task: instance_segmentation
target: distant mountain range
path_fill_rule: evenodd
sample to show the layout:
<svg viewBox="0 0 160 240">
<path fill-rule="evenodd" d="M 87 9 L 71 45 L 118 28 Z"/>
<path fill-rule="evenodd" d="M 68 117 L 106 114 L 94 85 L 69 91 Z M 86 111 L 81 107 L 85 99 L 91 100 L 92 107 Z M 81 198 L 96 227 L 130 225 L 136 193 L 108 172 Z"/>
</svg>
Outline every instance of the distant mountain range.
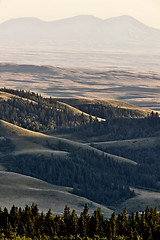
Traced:
<svg viewBox="0 0 160 240">
<path fill-rule="evenodd" d="M 147 26 L 132 17 L 126 15 L 118 17 L 110 18 L 105 20 L 92 16 L 86 15 L 78 16 L 66 19 L 49 22 L 45 22 L 35 18 L 26 18 L 12 19 L 1 24 L 0 25 L 0 43 L 11 44 L 16 44 L 22 46 L 27 44 L 31 45 L 38 44 L 63 46 L 64 47 L 83 47 L 106 48 L 127 49 L 140 48 L 146 48 L 155 49 L 160 47 L 160 30 Z"/>
</svg>

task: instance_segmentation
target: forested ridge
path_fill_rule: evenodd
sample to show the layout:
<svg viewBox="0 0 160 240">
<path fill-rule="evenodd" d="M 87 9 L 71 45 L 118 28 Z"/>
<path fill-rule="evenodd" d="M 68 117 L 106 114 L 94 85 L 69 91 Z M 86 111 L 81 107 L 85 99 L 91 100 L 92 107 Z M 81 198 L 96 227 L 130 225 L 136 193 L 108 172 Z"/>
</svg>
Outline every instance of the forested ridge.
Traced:
<svg viewBox="0 0 160 240">
<path fill-rule="evenodd" d="M 60 129 L 57 129 L 57 132 L 61 134 L 65 133 L 66 134 L 70 134 L 78 136 L 78 138 L 83 139 L 88 142 L 92 142 L 92 139 L 96 139 L 97 142 L 102 141 L 123 140 L 141 138 L 157 136 L 160 136 L 160 118 L 155 115 L 154 116 L 150 116 L 145 118 L 118 118 L 110 119 L 104 122 L 99 122 L 95 121 L 92 123 L 87 124 L 82 126 L 78 126 L 74 128 L 70 128 L 68 129 L 64 128 Z"/>
<path fill-rule="evenodd" d="M 107 120 L 112 119 L 119 118 L 117 119 L 126 118 L 130 119 L 135 118 L 144 118 L 144 113 L 138 110 L 128 109 L 123 108 L 115 107 L 111 105 L 104 105 L 99 103 L 91 104 L 85 104 L 74 106 L 83 112 L 90 114 L 87 116 L 84 114 L 78 114 L 71 110 L 72 109 L 68 106 L 51 97 L 49 98 L 42 97 L 42 96 L 33 92 L 21 90 L 16 90 L 4 88 L 1 88 L 0 91 L 12 94 L 14 96 L 6 100 L 1 100 L 0 109 L 0 119 L 4 120 L 22 127 L 35 131 L 39 131 L 53 129 L 62 128 L 72 128 L 78 126 L 84 125 L 97 121 L 92 116 L 100 117 Z M 155 114 L 158 118 L 158 112 L 157 115 Z"/>
<path fill-rule="evenodd" d="M 154 178 L 156 177 L 158 182 L 159 180 L 160 182 L 160 166 L 159 162 L 160 156 L 160 138 L 158 139 L 157 139 L 156 143 L 152 145 L 144 147 L 142 145 L 139 149 L 137 148 L 130 147 L 130 145 L 126 146 L 105 146 L 107 147 L 96 146 L 97 148 L 109 153 L 119 156 L 123 157 L 128 158 L 135 161 L 142 166 L 142 167 L 147 169 L 148 167 L 148 171 L 150 168 L 151 170 L 154 174 Z"/>
<path fill-rule="evenodd" d="M 79 109 L 84 112 L 88 113 L 88 114 L 103 118 L 103 119 L 120 118 L 143 118 L 145 114 L 142 112 L 138 110 L 123 108 L 114 106 L 110 104 L 102 104 L 101 102 L 95 103 L 86 103 L 88 102 L 81 104 L 75 104 L 71 105 Z"/>
<path fill-rule="evenodd" d="M 79 240 L 86 239 L 121 240 L 160 240 L 160 215 L 157 210 L 157 208 L 152 208 L 146 207 L 146 210 L 141 213 L 137 212 L 128 215 L 126 209 L 121 213 L 117 217 L 114 211 L 109 219 L 105 219 L 102 213 L 100 208 L 94 211 L 93 216 L 89 216 L 88 209 L 89 211 L 87 203 L 79 216 L 76 214 L 75 209 L 71 211 L 69 207 L 65 206 L 64 212 L 62 216 L 58 215 L 53 215 L 50 209 L 47 213 L 39 213 L 38 206 L 34 204 L 30 207 L 27 204 L 24 209 L 13 206 L 9 212 L 7 208 L 0 209 L 0 239 L 25 239 L 39 240 L 64 239 L 68 239 Z"/>
<path fill-rule="evenodd" d="M 35 131 L 39 131 L 58 128 L 59 127 L 74 127 L 78 125 L 82 125 L 90 121 L 89 117 L 87 117 L 82 114 L 76 114 L 68 107 L 60 103 L 52 98 L 45 98 L 40 95 L 33 92 L 29 92 L 21 90 L 14 90 L 5 88 L 0 90 L 1 91 L 9 93 L 14 94 L 10 99 L 6 100 L 1 100 L 0 105 L 0 119 L 4 120 L 22 127 L 31 130 Z M 14 97 L 16 95 L 22 98 Z"/>
</svg>

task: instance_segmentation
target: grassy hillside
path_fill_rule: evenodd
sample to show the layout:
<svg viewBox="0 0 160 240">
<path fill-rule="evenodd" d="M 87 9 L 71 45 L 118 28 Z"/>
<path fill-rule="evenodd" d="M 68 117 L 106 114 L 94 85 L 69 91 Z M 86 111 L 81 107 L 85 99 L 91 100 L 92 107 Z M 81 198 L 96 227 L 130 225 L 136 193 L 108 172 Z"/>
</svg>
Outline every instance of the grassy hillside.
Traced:
<svg viewBox="0 0 160 240">
<path fill-rule="evenodd" d="M 155 168 L 156 172 L 158 172 L 159 166 L 160 146 L 160 136 L 158 137 L 142 138 L 138 139 L 126 140 L 117 141 L 103 142 L 93 143 L 94 147 L 96 147 L 101 150 L 113 154 L 124 157 L 128 157 L 133 160 L 142 165 L 150 165 L 150 167 Z"/>
<path fill-rule="evenodd" d="M 78 214 L 81 212 L 84 207 L 85 203 L 89 203 L 90 213 L 92 213 L 97 207 L 101 207 L 103 212 L 106 217 L 109 217 L 111 213 L 111 210 L 105 207 L 87 199 L 74 195 L 70 193 L 71 189 L 66 187 L 62 187 L 54 185 L 49 184 L 41 180 L 15 173 L 9 172 L 0 171 L 0 192 L 1 190 L 0 198 L 1 206 L 2 208 L 6 207 L 10 209 L 14 204 L 20 207 L 25 207 L 26 204 L 31 205 L 34 203 L 38 204 L 40 211 L 47 212 L 50 207 L 54 214 L 63 214 L 65 204 L 72 209 L 76 210 Z"/>
<path fill-rule="evenodd" d="M 68 129 L 59 129 L 55 132 L 51 131 L 47 131 L 47 134 L 55 135 L 59 137 L 63 137 L 68 139 L 72 139 L 76 141 L 89 143 L 96 142 L 104 142 L 122 140 L 136 139 L 152 137 L 159 137 L 160 135 L 160 118 L 156 117 L 148 117 L 146 118 L 122 118 L 110 119 L 104 122 L 96 122 L 88 124 L 74 128 Z"/>
<path fill-rule="evenodd" d="M 121 148 L 128 147 L 132 149 L 137 150 L 143 148 L 143 147 L 148 148 L 154 147 L 158 145 L 159 145 L 160 139 L 160 137 L 151 137 L 147 138 L 143 138 L 133 139 L 123 140 L 115 141 L 99 142 L 91 143 L 96 147 L 103 149 L 105 151 L 108 147 L 108 149 L 113 147 L 114 148 Z"/>
<path fill-rule="evenodd" d="M 34 132 L 14 125 L 5 121 L 1 120 L 0 121 L 0 131 L 3 137 L 8 137 L 13 140 L 15 147 L 14 152 L 19 154 L 24 152 L 29 153 L 43 153 L 48 152 L 57 154 L 55 153 L 63 154 L 65 150 L 71 152 L 69 151 L 76 150 L 82 150 L 94 152 L 100 156 L 104 155 L 113 158 L 113 160 L 120 162 L 124 162 L 134 164 L 132 165 L 136 164 L 135 162 L 128 159 L 123 158 L 115 156 L 111 154 L 104 153 L 103 151 L 99 150 L 88 145 L 73 141 L 66 139 L 56 137 L 47 135 L 42 133 Z M 61 146 L 61 151 L 59 148 L 58 150 L 60 144 Z M 51 150 L 52 147 L 55 150 Z"/>
<path fill-rule="evenodd" d="M 123 206 L 124 202 L 132 209 L 134 200 L 130 206 L 128 200 L 138 196 L 136 189 L 144 189 L 159 193 L 160 191 L 160 166 L 159 162 L 160 150 L 160 119 L 157 113 L 128 104 L 117 101 L 110 100 L 62 99 L 44 98 L 39 95 L 34 93 L 9 89 L 4 89 L 0 93 L 1 100 L 0 105 L 0 170 L 4 170 L 34 177 L 58 186 L 66 186 L 70 188 L 72 194 L 83 197 L 103 205 L 116 209 L 116 206 Z"/>
<path fill-rule="evenodd" d="M 9 154 L 5 152 L 1 152 L 1 157 L 0 162 L 2 166 L 11 171 L 15 171 L 20 173 L 29 175 L 40 178 L 51 183 L 55 183 L 59 185 L 66 185 L 74 187 L 74 192 L 83 196 L 87 196 L 91 199 L 96 198 L 97 201 L 103 203 L 110 200 L 107 195 L 105 201 L 104 199 L 105 191 L 98 196 L 94 196 L 94 192 L 99 185 L 101 186 L 100 192 L 104 188 L 111 188 L 110 178 L 114 179 L 113 176 L 118 174 L 120 182 L 121 174 L 121 169 L 118 165 L 125 164 L 127 165 L 123 167 L 127 169 L 129 164 L 134 167 L 136 163 L 133 161 L 106 153 L 88 145 L 66 139 L 58 138 L 40 133 L 33 132 L 13 125 L 4 121 L 0 121 L 0 131 L 3 137 L 9 138 L 14 145 L 14 149 Z M 120 186 L 115 186 L 109 194 L 113 194 L 116 191 L 122 192 L 127 195 L 129 194 L 127 185 L 122 184 L 123 191 Z M 107 187 L 101 185 L 104 184 L 104 174 L 106 177 Z M 115 169 L 112 174 L 114 175 L 108 174 L 109 169 Z M 101 173 L 101 166 L 104 165 L 105 172 Z M 93 184 L 93 177 L 96 181 L 92 187 L 90 185 L 92 181 Z M 117 168 L 120 169 L 117 174 Z M 88 177 L 87 183 L 86 180 L 87 175 Z M 86 193 L 85 187 L 88 189 Z M 98 201 L 99 197 L 103 199 L 99 200 Z"/>
<path fill-rule="evenodd" d="M 96 121 L 105 121 L 112 118 L 143 118 L 147 116 L 152 115 L 158 116 L 158 112 L 156 113 L 153 111 L 146 109 L 140 108 L 130 104 L 118 101 L 109 100 L 77 99 L 65 99 L 45 98 L 33 92 L 26 92 L 22 90 L 15 90 L 3 88 L 0 92 L 1 105 L 0 112 L 0 118 L 9 122 L 17 125 L 35 131 L 49 130 L 53 129 L 62 128 L 69 128 L 87 124 Z"/>
<path fill-rule="evenodd" d="M 54 129 L 60 127 L 72 127 L 80 124 L 85 124 L 90 121 L 95 119 L 95 117 L 92 117 L 87 114 L 85 114 L 81 111 L 74 108 L 63 103 L 58 102 L 51 98 L 44 98 L 38 94 L 27 92 L 21 91 L 17 91 L 10 89 L 3 89 L 3 91 L 0 91 L 0 101 L 1 105 L 0 112 L 0 118 L 9 122 L 28 129 L 36 131 L 44 130 L 49 129 Z"/>
<path fill-rule="evenodd" d="M 26 92 L 22 90 L 16 91 L 18 90 L 7 89 L 5 88 L 0 90 L 0 100 L 1 104 L 0 113 L 0 118 L 7 121 L 23 127 L 32 130 L 37 131 L 49 129 L 54 129 L 60 127 L 71 127 L 88 123 L 95 120 L 100 121 L 104 121 L 104 119 L 95 117 L 88 114 L 65 103 L 56 100 L 52 98 L 45 98 L 40 95 L 36 94 L 32 92 Z"/>
<path fill-rule="evenodd" d="M 126 207 L 132 212 L 136 212 L 137 210 L 141 212 L 144 211 L 146 205 L 151 207 L 156 206 L 159 210 L 160 202 L 160 192 L 157 192 L 143 189 L 133 188 L 134 192 L 135 192 L 136 196 L 123 202 L 122 204 L 117 206 L 116 210 L 117 212 L 122 211 Z"/>
<path fill-rule="evenodd" d="M 68 186 L 73 188 L 73 193 L 82 196 L 86 197 L 91 200 L 103 204 L 112 208 L 123 203 L 125 200 L 134 196 L 133 192 L 128 191 L 130 185 L 133 187 L 139 186 L 159 191 L 158 176 L 153 177 L 154 171 L 148 171 L 149 166 L 146 166 L 140 162 L 136 163 L 136 159 L 132 160 L 129 158 L 120 157 L 118 154 L 114 154 L 109 151 L 105 151 L 105 149 L 99 150 L 97 148 L 98 143 L 91 146 L 90 145 L 66 139 L 35 132 L 19 127 L 1 120 L 0 123 L 0 131 L 2 136 L 10 140 L 14 147 L 10 152 L 1 151 L 0 156 L 0 161 L 1 167 L 7 170 L 12 171 L 42 179 L 53 184 Z M 142 147 L 142 143 L 149 141 L 150 138 L 139 140 L 141 144 L 137 143 L 137 146 Z M 133 144 L 139 139 L 127 141 Z M 156 138 L 151 138 L 153 143 Z M 118 142 L 128 142 L 126 141 L 115 141 Z"/>
<path fill-rule="evenodd" d="M 132 118 L 141 117 L 146 117 L 151 114 L 152 110 L 144 108 L 141 108 L 137 106 L 124 102 L 116 100 L 107 100 L 89 99 L 81 98 L 77 99 L 65 98 L 60 98 L 59 101 L 66 103 L 92 115 L 92 114 L 98 117 L 101 117 L 106 119 L 116 117 L 134 117 Z"/>
<path fill-rule="evenodd" d="M 78 109 L 79 108 L 73 107 L 73 106 L 66 103 L 62 101 L 62 102 L 58 100 L 60 99 L 56 99 L 57 102 L 62 106 L 64 106 L 71 110 L 74 114 L 81 115 L 82 115 L 82 114 L 88 118 L 90 118 L 90 116 L 93 120 L 97 119 L 95 120 L 101 121 L 105 121 L 105 119 L 92 115 Z"/>
<path fill-rule="evenodd" d="M 0 99 L 1 103 L 3 101 L 11 100 L 13 98 L 17 98 L 22 100 L 31 102 L 35 104 L 36 104 L 38 103 L 32 100 L 21 97 L 16 95 L 12 93 L 6 92 L 4 91 L 7 91 L 5 88 L 3 92 L 1 88 L 0 90 Z"/>
</svg>

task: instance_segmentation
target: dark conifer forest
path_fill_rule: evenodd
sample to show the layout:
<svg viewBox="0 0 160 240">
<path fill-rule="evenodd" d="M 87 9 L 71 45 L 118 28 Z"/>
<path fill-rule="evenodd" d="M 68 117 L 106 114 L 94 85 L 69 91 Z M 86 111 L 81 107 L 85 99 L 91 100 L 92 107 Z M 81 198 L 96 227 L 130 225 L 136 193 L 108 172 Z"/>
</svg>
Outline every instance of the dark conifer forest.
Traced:
<svg viewBox="0 0 160 240">
<path fill-rule="evenodd" d="M 105 219 L 99 207 L 94 213 L 91 217 L 88 212 L 88 205 L 86 204 L 83 210 L 79 216 L 76 214 L 75 209 L 71 211 L 69 207 L 65 206 L 64 212 L 62 216 L 52 214 L 51 209 L 46 213 L 39 213 L 38 206 L 34 204 L 30 207 L 27 204 L 24 209 L 13 206 L 9 212 L 7 208 L 0 209 L 0 239 L 16 239 L 14 240 L 22 239 L 27 240 L 31 239 L 38 240 L 68 239 L 79 240 L 87 239 L 118 240 L 133 240 L 137 239 L 142 240 L 160 240 L 160 216 L 156 208 L 152 208 L 146 207 L 146 210 L 141 213 L 137 212 L 128 215 L 126 209 L 121 213 L 117 217 L 114 211 L 109 219 Z"/>
<path fill-rule="evenodd" d="M 1 100 L 0 115 L 0 119 L 4 120 L 22 127 L 35 131 L 39 131 L 53 129 L 62 128 L 71 128 L 84 125 L 88 123 L 96 122 L 96 119 L 91 116 L 100 117 L 107 120 L 112 119 L 119 118 L 117 119 L 126 118 L 143 118 L 144 116 L 142 113 L 136 110 L 126 109 L 110 106 L 112 105 L 104 106 L 101 104 L 90 104 L 92 105 L 83 104 L 82 106 L 78 106 L 79 109 L 83 111 L 89 115 L 88 117 L 82 113 L 83 114 L 75 114 L 74 111 L 65 104 L 53 98 L 45 98 L 40 95 L 33 92 L 26 91 L 22 90 L 16 90 L 4 88 L 0 90 L 7 93 L 14 94 L 13 97 L 6 100 Z"/>
<path fill-rule="evenodd" d="M 4 120 L 22 127 L 30 130 L 37 131 L 52 129 L 60 127 L 75 127 L 75 126 L 87 123 L 90 120 L 82 114 L 74 114 L 74 112 L 70 110 L 70 108 L 51 98 L 44 98 L 40 95 L 36 94 L 33 92 L 26 92 L 21 90 L 1 89 L 1 91 L 7 92 L 15 95 L 21 98 L 13 97 L 5 101 L 1 101 L 0 106 L 0 119 Z"/>
</svg>

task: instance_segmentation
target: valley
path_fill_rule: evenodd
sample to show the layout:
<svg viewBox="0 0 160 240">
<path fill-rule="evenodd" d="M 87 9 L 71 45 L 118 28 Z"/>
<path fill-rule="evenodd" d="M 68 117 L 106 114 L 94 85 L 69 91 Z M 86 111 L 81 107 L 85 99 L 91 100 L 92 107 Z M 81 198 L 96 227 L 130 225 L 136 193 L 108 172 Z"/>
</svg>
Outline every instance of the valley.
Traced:
<svg viewBox="0 0 160 240">
<path fill-rule="evenodd" d="M 160 240 L 160 14 L 160 5 L 158 0 L 137 2 L 133 0 L 107 1 L 71 1 L 33 1 L 21 0 L 6 1 L 0 0 L 0 240 L 133 240 Z"/>
<path fill-rule="evenodd" d="M 142 211 L 147 205 L 152 206 L 154 203 L 158 207 L 160 203 L 159 174 L 160 170 L 159 159 L 160 134 L 159 130 L 160 124 L 159 112 L 115 100 L 103 100 L 80 98 L 48 98 L 32 92 L 20 90 L 16 90 L 4 88 L 0 92 L 0 119 L 0 137 L 1 135 L 0 155 L 1 177 L 0 175 L 1 189 L 4 193 L 0 198 L 1 204 L 10 207 L 13 201 L 18 205 L 24 207 L 24 203 L 31 204 L 31 201 L 38 201 L 40 210 L 46 211 L 48 205 L 55 211 L 54 206 L 57 205 L 57 214 L 62 213 L 66 204 L 80 212 L 85 202 L 89 203 L 91 207 L 91 211 L 100 206 L 105 216 L 109 216 L 112 210 L 119 212 L 126 206 L 129 212 L 134 211 Z M 24 125 L 25 121 L 32 124 L 32 119 L 36 119 L 36 126 L 31 124 Z M 52 126 L 45 123 L 47 118 L 54 123 Z M 39 114 L 38 107 L 41 113 L 45 111 L 45 118 Z M 33 196 L 27 199 L 26 191 Z M 8 202 L 4 202 L 4 198 L 11 199 Z M 22 194 L 24 196 L 19 199 L 16 197 Z M 41 206 L 44 200 L 46 205 Z M 23 122 L 21 118 L 23 110 Z M 52 115 L 47 111 L 53 111 Z M 14 183 L 11 186 L 9 180 Z M 61 121 L 57 120 L 61 117 Z"/>
<path fill-rule="evenodd" d="M 64 203 L 69 206 L 70 206 L 72 210 L 75 209 L 78 214 L 83 210 L 85 203 L 88 203 L 90 210 L 90 214 L 93 214 L 94 210 L 100 207 L 102 210 L 105 217 L 109 217 L 111 215 L 112 211 L 104 206 L 100 205 L 89 200 L 75 195 L 69 192 L 73 189 L 70 188 L 57 186 L 58 185 L 52 185 L 35 178 L 15 173 L 3 171 L 0 171 L 0 180 L 1 198 L 0 196 L 1 207 L 3 208 L 7 207 L 9 210 L 13 205 L 13 203 L 18 206 L 23 208 L 27 205 L 32 205 L 35 201 L 38 205 L 41 212 L 42 210 L 45 214 L 50 208 L 54 214 L 61 215 L 63 214 L 64 207 Z"/>
</svg>

